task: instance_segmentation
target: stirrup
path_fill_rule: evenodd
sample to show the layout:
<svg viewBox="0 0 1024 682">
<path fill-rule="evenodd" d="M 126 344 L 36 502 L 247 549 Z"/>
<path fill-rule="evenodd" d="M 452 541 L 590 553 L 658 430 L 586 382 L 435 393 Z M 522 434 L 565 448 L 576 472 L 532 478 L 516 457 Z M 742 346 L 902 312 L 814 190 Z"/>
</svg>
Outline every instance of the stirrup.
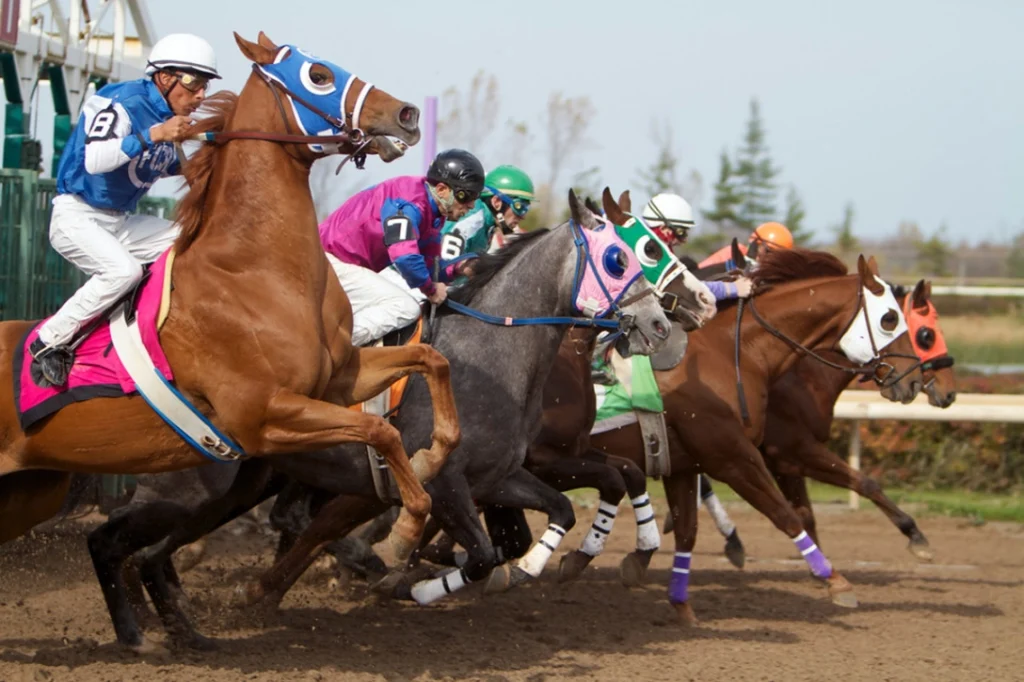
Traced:
<svg viewBox="0 0 1024 682">
<path fill-rule="evenodd" d="M 61 387 L 67 383 L 74 361 L 74 351 L 64 346 L 46 346 L 44 342 L 37 337 L 30 346 L 29 351 L 33 358 L 31 370 L 33 380 L 37 385 L 44 386 Z"/>
</svg>

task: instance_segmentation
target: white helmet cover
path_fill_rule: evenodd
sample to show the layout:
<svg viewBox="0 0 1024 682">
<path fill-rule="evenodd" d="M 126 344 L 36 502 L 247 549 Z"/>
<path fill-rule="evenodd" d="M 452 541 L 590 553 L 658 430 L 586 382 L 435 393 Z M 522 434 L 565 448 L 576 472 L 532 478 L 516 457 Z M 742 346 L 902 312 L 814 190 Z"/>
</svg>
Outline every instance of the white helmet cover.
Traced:
<svg viewBox="0 0 1024 682">
<path fill-rule="evenodd" d="M 692 208 L 688 202 L 679 195 L 671 193 L 660 193 L 651 199 L 643 209 L 642 218 L 649 224 L 659 224 L 671 227 L 677 227 L 693 228 L 695 224 Z"/>
<path fill-rule="evenodd" d="M 149 56 L 145 73 L 150 76 L 163 69 L 179 69 L 193 72 L 213 78 L 220 78 L 217 68 L 216 58 L 213 48 L 206 40 L 191 34 L 180 33 L 167 35 L 154 45 Z"/>
</svg>

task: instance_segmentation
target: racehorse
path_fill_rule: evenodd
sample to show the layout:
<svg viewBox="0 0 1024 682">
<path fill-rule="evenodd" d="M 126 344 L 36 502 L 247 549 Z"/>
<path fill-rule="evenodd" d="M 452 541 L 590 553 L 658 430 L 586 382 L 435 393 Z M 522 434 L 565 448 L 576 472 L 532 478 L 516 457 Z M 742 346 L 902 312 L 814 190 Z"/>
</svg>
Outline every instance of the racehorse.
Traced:
<svg viewBox="0 0 1024 682">
<path fill-rule="evenodd" d="M 417 108 L 365 83 L 335 65 L 310 56 L 293 46 L 277 46 L 261 32 L 257 44 L 234 35 L 241 51 L 253 64 L 252 74 L 238 97 L 227 94 L 211 97 L 212 114 L 197 125 L 196 132 L 214 131 L 214 144 L 201 149 L 183 168 L 190 188 L 179 207 L 180 236 L 176 244 L 170 312 L 159 337 L 173 371 L 178 389 L 249 457 L 301 452 L 346 442 L 369 442 L 384 456 L 395 473 L 404 507 L 392 536 L 400 556 L 406 556 L 418 539 L 431 502 L 420 484 L 434 475 L 460 438 L 445 358 L 428 346 L 355 349 L 351 343 L 351 308 L 323 253 L 308 180 L 311 163 L 327 153 L 396 150 L 388 135 L 414 145 L 419 139 Z M 20 428 L 13 391 L 12 362 L 17 348 L 33 322 L 13 321 L 0 324 L 0 475 L 0 542 L 12 539 L 57 511 L 65 495 L 70 472 L 131 473 L 171 471 L 203 464 L 209 460 L 190 446 L 138 396 L 93 399 L 69 405 L 26 433 Z M 381 419 L 343 407 L 370 397 L 410 371 L 426 374 L 436 408 L 431 449 L 418 451 L 410 463 L 396 430 Z M 324 135 L 295 135 L 310 126 Z"/>
<path fill-rule="evenodd" d="M 804 354 L 829 363 L 816 349 L 837 347 L 855 364 L 850 373 L 873 377 L 889 400 L 911 401 L 922 385 L 921 366 L 905 333 L 906 323 L 889 287 L 879 277 L 874 259 L 859 258 L 857 275 L 846 275 L 846 266 L 829 254 L 798 249 L 765 254 L 752 276 L 759 293 L 748 303 L 750 314 L 737 320 L 745 304 L 727 305 L 709 325 L 692 335 L 685 359 L 676 368 L 656 374 L 668 421 L 672 473 L 663 481 L 675 524 L 676 553 L 668 596 L 684 624 L 697 622 L 687 596 L 691 553 L 696 534 L 696 474 L 700 471 L 725 482 L 796 542 L 816 577 L 827 585 L 834 602 L 851 607 L 856 604 L 851 585 L 831 565 L 804 530 L 799 518 L 775 485 L 756 446 L 762 442 L 766 422 L 769 387 Z M 594 448 L 629 458 L 641 466 L 645 461 L 638 427 L 634 425 L 591 437 Z M 637 552 L 626 557 L 623 572 L 641 574 L 651 555 Z"/>
<path fill-rule="evenodd" d="M 451 292 L 453 302 L 473 306 L 461 315 L 444 306 L 431 327 L 431 344 L 450 359 L 452 384 L 457 393 L 463 439 L 439 477 L 427 485 L 434 503 L 432 512 L 452 533 L 482 535 L 478 519 L 460 511 L 476 499 L 544 509 L 559 529 L 573 524 L 571 504 L 519 467 L 539 417 L 540 394 L 566 325 L 600 324 L 621 330 L 618 346 L 623 352 L 651 353 L 665 343 L 671 326 L 625 245 L 609 230 L 596 232 L 599 222 L 570 194 L 573 221 L 554 229 L 520 237 L 498 255 L 483 257 L 474 266 L 472 285 Z M 319 452 L 246 462 L 232 472 L 217 470 L 217 480 L 202 480 L 203 470 L 139 477 L 140 495 L 89 536 L 90 549 L 120 641 L 135 647 L 141 637 L 120 576 L 125 560 L 135 552 L 142 578 L 169 632 L 187 645 L 204 647 L 209 643 L 195 632 L 180 606 L 180 589 L 169 560 L 172 552 L 278 491 L 268 472 L 268 466 L 339 497 L 327 503 L 295 545 L 249 594 L 276 605 L 324 544 L 398 502 L 396 497 L 380 501 L 364 448 L 342 447 Z M 430 437 L 433 417 L 425 384 L 413 378 L 393 422 L 409 445 Z M 496 558 L 490 541 L 476 544 L 477 553 L 464 570 L 465 583 L 487 576 Z M 410 588 L 422 602 L 441 596 L 440 582 Z M 700 312 L 697 291 L 681 297 L 679 305 Z M 592 316 L 616 315 L 616 320 L 568 317 L 574 310 L 589 310 Z M 596 308 L 587 296 L 606 289 L 611 297 Z M 539 572 L 542 561 L 527 567 Z"/>
<path fill-rule="evenodd" d="M 817 544 L 818 538 L 815 520 L 804 477 L 852 490 L 874 502 L 909 540 L 908 550 L 921 560 L 933 559 L 927 540 L 912 517 L 903 511 L 885 495 L 876 481 L 849 466 L 847 462 L 828 448 L 835 402 L 853 378 L 849 373 L 826 366 L 809 357 L 798 362 L 794 368 L 771 386 L 768 399 L 768 414 L 761 451 L 769 468 L 775 476 L 783 493 L 800 516 L 803 526 Z M 954 359 L 948 354 L 934 305 L 930 300 L 931 284 L 921 279 L 910 293 L 900 287 L 896 292 L 908 321 L 909 337 L 916 353 L 923 363 L 924 389 L 932 406 L 946 408 L 956 401 Z M 822 354 L 847 367 L 849 362 L 837 354 Z"/>
</svg>

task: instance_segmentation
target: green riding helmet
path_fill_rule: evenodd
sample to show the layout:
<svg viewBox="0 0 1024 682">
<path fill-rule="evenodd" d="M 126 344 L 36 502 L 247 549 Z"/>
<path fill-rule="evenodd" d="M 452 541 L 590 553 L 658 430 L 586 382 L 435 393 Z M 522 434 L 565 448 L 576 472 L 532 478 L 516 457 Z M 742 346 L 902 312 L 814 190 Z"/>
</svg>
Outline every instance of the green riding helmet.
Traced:
<svg viewBox="0 0 1024 682">
<path fill-rule="evenodd" d="M 497 195 L 503 202 L 511 207 L 514 213 L 520 217 L 525 216 L 531 204 L 534 200 L 534 185 L 530 177 L 522 170 L 515 166 L 509 165 L 504 165 L 494 168 L 486 176 L 481 198 L 486 199 Z"/>
</svg>

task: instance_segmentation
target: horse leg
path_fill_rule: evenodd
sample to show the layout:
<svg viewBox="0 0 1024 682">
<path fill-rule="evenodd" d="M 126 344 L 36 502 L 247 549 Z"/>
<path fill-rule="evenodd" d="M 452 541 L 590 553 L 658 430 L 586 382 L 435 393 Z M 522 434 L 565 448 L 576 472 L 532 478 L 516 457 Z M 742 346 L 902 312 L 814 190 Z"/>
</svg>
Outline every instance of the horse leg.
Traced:
<svg viewBox="0 0 1024 682">
<path fill-rule="evenodd" d="M 561 493 L 551 487 L 524 468 L 518 468 L 505 478 L 490 492 L 480 497 L 480 501 L 485 504 L 543 511 L 548 517 L 548 527 L 541 537 L 523 557 L 510 564 L 499 566 L 493 573 L 488 586 L 489 591 L 503 590 L 533 578 L 538 578 L 547 562 L 556 550 L 566 532 L 575 525 L 575 517 L 571 502 Z"/>
<path fill-rule="evenodd" d="M 701 500 L 711 516 L 719 532 L 726 540 L 724 552 L 728 560 L 737 568 L 743 568 L 745 564 L 745 549 L 738 535 L 738 531 L 721 502 L 713 490 L 710 479 L 705 474 L 700 474 L 699 479 Z"/>
<path fill-rule="evenodd" d="M 804 474 L 815 480 L 851 490 L 872 501 L 909 540 L 908 550 L 920 560 L 931 561 L 934 557 L 927 540 L 912 517 L 901 509 L 886 496 L 876 481 L 851 468 L 844 460 L 822 443 L 816 441 L 804 445 L 798 454 Z"/>
<path fill-rule="evenodd" d="M 380 417 L 288 392 L 280 392 L 269 401 L 262 431 L 263 451 L 278 453 L 315 450 L 343 443 L 353 442 L 369 444 L 385 458 L 396 482 L 403 507 L 391 533 L 391 541 L 397 561 L 404 563 L 419 541 L 431 504 L 430 498 L 410 464 L 398 432 L 393 426 Z M 443 429 L 448 425 L 434 423 L 434 439 L 444 444 L 444 448 L 454 447 L 459 441 L 458 428 L 448 432 Z M 359 400 L 371 397 L 375 393 L 351 392 Z M 403 375 L 399 372 L 392 380 Z"/>
<path fill-rule="evenodd" d="M 398 507 L 391 507 L 386 511 L 379 515 L 362 528 L 338 540 L 331 542 L 325 549 L 334 556 L 342 566 L 365 579 L 372 581 L 388 574 L 388 567 L 373 549 L 374 545 L 386 539 L 400 511 Z M 436 534 L 436 530 L 432 532 L 432 516 L 426 524 L 421 545 Z"/>
<path fill-rule="evenodd" d="M 484 521 L 489 536 L 496 552 L 496 560 L 499 565 L 524 556 L 532 544 L 532 534 L 524 511 L 520 508 L 491 505 L 486 505 L 483 510 Z"/>
<path fill-rule="evenodd" d="M 168 634 L 176 644 L 205 651 L 214 648 L 214 643 L 196 631 L 185 609 L 187 601 L 180 586 L 180 581 L 171 563 L 171 557 L 179 547 L 195 541 L 217 528 L 245 513 L 275 491 L 267 490 L 273 473 L 268 462 L 256 459 L 244 462 L 240 467 L 228 491 L 223 495 L 205 500 L 183 520 L 175 524 L 171 530 L 157 542 L 138 552 L 136 558 L 140 577 Z"/>
<path fill-rule="evenodd" d="M 671 474 L 662 481 L 669 505 L 675 544 L 675 552 L 668 593 L 670 601 L 682 625 L 691 626 L 698 622 L 689 600 L 688 591 L 692 552 L 696 540 L 698 523 L 697 504 L 697 476 L 693 474 Z"/>
<path fill-rule="evenodd" d="M 412 457 L 410 465 L 421 484 L 432 480 L 438 473 L 449 455 L 461 439 L 454 394 L 450 381 L 449 361 L 438 351 L 427 344 L 414 344 L 409 346 L 355 348 L 345 369 L 340 375 L 340 383 L 329 388 L 329 395 L 340 397 L 342 404 L 351 405 L 370 399 L 385 390 L 397 380 L 412 373 L 420 373 L 426 381 L 433 406 L 433 426 L 431 448 L 418 450 Z"/>
<path fill-rule="evenodd" d="M 319 512 L 297 538 L 291 548 L 267 571 L 254 583 L 239 587 L 242 604 L 248 606 L 259 604 L 268 609 L 278 606 L 284 596 L 329 542 L 345 535 L 386 510 L 390 506 L 376 499 L 347 495 L 337 495 L 324 504 Z"/>
<path fill-rule="evenodd" d="M 434 501 L 432 513 L 448 536 L 467 550 L 467 559 L 462 567 L 433 578 L 419 581 L 409 587 L 396 592 L 395 596 L 402 598 L 411 598 L 421 605 L 427 605 L 472 583 L 487 578 L 497 564 L 496 552 L 482 524 L 468 483 L 462 474 L 442 474 L 430 484 Z"/>
<path fill-rule="evenodd" d="M 816 545 L 821 546 L 816 527 L 816 521 L 805 478 L 800 475 L 796 475 L 775 473 L 775 478 L 780 490 L 798 515 L 804 528 Z"/>
<path fill-rule="evenodd" d="M 37 525 L 51 518 L 60 511 L 71 483 L 72 477 L 69 473 L 41 470 L 28 470 L 15 472 L 0 476 L 0 545 L 21 536 Z"/>
<path fill-rule="evenodd" d="M 707 464 L 714 464 L 717 471 L 709 471 L 713 476 L 729 485 L 742 497 L 756 509 L 771 520 L 776 527 L 792 539 L 811 570 L 812 575 L 826 584 L 833 602 L 840 606 L 853 607 L 857 605 L 851 584 L 833 568 L 831 564 L 804 529 L 799 517 L 779 490 L 767 469 L 761 453 L 747 440 L 735 440 L 733 457 L 717 459 Z M 728 452 L 723 448 L 718 448 L 717 452 Z"/>
<path fill-rule="evenodd" d="M 593 457 L 581 458 L 567 456 L 557 449 L 544 445 L 535 445 L 530 448 L 528 470 L 535 476 L 559 492 L 583 488 L 596 488 L 601 499 L 593 522 L 580 548 L 563 555 L 559 567 L 559 581 L 564 582 L 577 579 L 594 558 L 601 554 L 616 519 L 619 504 L 628 490 L 623 476 L 616 468 L 601 460 L 608 457 L 596 451 Z"/>
<path fill-rule="evenodd" d="M 136 566 L 126 564 L 135 552 L 163 538 L 192 511 L 171 501 L 152 501 L 139 504 L 133 503 L 114 512 L 107 521 L 89 534 L 87 543 L 92 562 L 111 617 L 119 644 L 141 653 L 163 650 L 158 646 L 147 642 L 138 623 L 136 611 L 132 602 L 139 600 L 141 590 L 133 590 L 133 594 L 129 593 L 128 585 L 137 584 Z"/>
</svg>

